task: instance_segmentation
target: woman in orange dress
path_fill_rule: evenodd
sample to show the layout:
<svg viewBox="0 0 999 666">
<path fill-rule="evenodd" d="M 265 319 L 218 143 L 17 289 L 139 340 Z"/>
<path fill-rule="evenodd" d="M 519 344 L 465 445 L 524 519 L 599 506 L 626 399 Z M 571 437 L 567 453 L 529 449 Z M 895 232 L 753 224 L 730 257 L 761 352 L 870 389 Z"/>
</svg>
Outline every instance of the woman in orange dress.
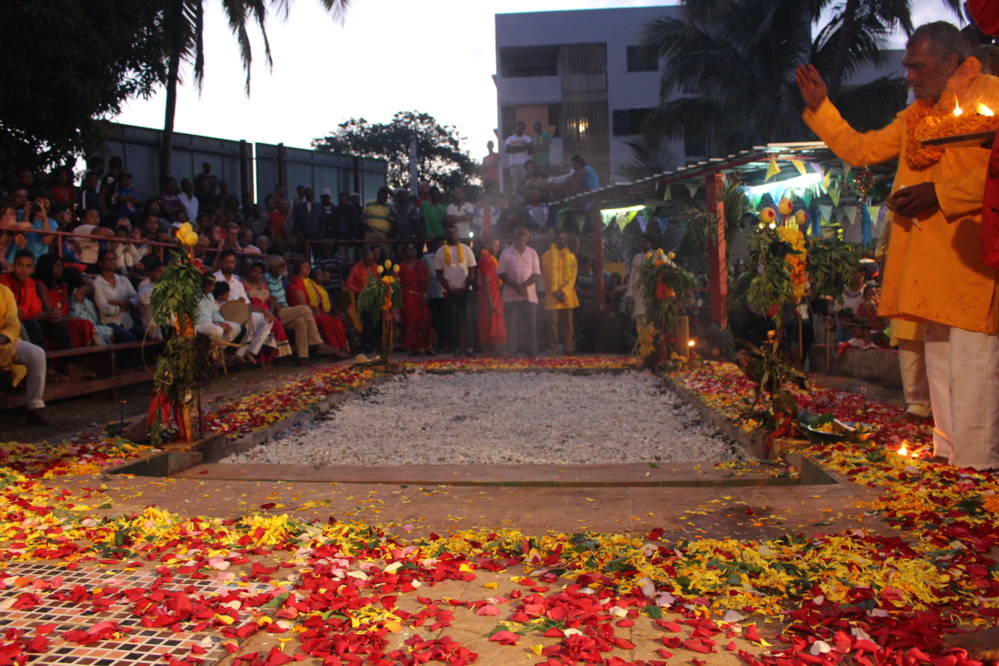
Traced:
<svg viewBox="0 0 999 666">
<path fill-rule="evenodd" d="M 480 344 L 485 348 L 490 346 L 496 348 L 505 344 L 507 340 L 504 318 L 504 312 L 500 289 L 501 283 L 498 277 L 498 256 L 500 249 L 500 241 L 494 238 L 488 242 L 486 248 L 482 251 L 478 266 L 480 292 L 479 297 L 479 307 L 477 323 Z"/>
<path fill-rule="evenodd" d="M 340 351 L 337 356 L 344 358 L 348 356 L 349 346 L 344 325 L 340 319 L 332 314 L 332 308 L 327 291 L 310 278 L 312 270 L 308 261 L 302 260 L 292 265 L 291 280 L 288 287 L 288 300 L 291 305 L 307 305 L 312 309 L 318 330 L 325 343 Z"/>
<path fill-rule="evenodd" d="M 404 260 L 400 265 L 398 276 L 402 298 L 402 320 L 405 332 L 404 339 L 404 348 L 408 354 L 421 354 L 429 351 L 431 336 L 431 318 L 426 296 L 429 278 L 426 264 L 418 258 L 418 252 L 415 244 L 406 244 L 404 251 Z"/>
</svg>

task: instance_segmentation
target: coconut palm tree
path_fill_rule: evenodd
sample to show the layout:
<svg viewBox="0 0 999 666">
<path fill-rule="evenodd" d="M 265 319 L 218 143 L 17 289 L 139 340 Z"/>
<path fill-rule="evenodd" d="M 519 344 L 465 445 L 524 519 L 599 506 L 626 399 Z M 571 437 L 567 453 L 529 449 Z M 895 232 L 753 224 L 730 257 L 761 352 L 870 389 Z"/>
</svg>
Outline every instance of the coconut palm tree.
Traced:
<svg viewBox="0 0 999 666">
<path fill-rule="evenodd" d="M 170 175 L 176 106 L 181 62 L 185 61 L 192 65 L 195 84 L 200 92 L 204 79 L 204 13 L 207 0 L 169 0 L 165 14 L 166 18 L 165 25 L 169 35 L 169 48 L 164 129 L 160 157 L 160 178 Z M 251 66 L 253 57 L 248 29 L 255 23 L 263 37 L 265 59 L 269 67 L 273 62 L 265 27 L 269 9 L 273 8 L 287 18 L 291 0 L 221 0 L 230 30 L 236 38 L 246 76 L 246 95 L 250 94 Z M 319 0 L 335 20 L 342 21 L 350 0 Z"/>
<path fill-rule="evenodd" d="M 861 130 L 883 125 L 904 105 L 906 93 L 902 80 L 881 79 L 849 93 L 841 90 L 841 80 L 864 66 L 880 64 L 884 56 L 883 46 L 896 27 L 911 31 L 909 0 L 851 0 L 833 5 L 829 0 L 684 0 L 685 16 L 681 19 L 664 17 L 647 24 L 642 44 L 667 64 L 661 79 L 662 104 L 648 117 L 643 130 L 655 137 L 682 135 L 684 128 L 705 131 L 713 138 L 715 151 L 724 153 L 777 140 L 802 140 L 811 136 L 800 118 L 803 104 L 792 77 L 795 69 L 803 63 L 813 62 L 830 84 L 835 79 L 839 105 L 845 117 Z M 832 11 L 832 19 L 813 37 L 813 28 L 820 17 Z M 952 9 L 960 0 L 943 0 Z M 682 96 L 669 99 L 678 90 Z"/>
</svg>

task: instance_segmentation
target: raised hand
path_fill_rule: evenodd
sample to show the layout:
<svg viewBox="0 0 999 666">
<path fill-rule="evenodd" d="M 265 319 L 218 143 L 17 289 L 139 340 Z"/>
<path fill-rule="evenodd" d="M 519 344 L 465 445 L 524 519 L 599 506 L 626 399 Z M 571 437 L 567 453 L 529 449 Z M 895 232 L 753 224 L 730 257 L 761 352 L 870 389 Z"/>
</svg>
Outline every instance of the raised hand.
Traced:
<svg viewBox="0 0 999 666">
<path fill-rule="evenodd" d="M 827 96 L 827 86 L 816 68 L 810 64 L 806 64 L 797 68 L 795 72 L 795 81 L 808 108 L 814 111 L 818 109 L 822 102 Z"/>
</svg>

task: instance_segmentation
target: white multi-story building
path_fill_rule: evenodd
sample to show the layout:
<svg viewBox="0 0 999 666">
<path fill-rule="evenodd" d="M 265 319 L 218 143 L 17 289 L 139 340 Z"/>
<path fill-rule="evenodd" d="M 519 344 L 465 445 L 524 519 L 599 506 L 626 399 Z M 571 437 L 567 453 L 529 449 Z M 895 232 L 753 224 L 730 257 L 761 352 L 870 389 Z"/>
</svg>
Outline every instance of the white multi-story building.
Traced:
<svg viewBox="0 0 999 666">
<path fill-rule="evenodd" d="M 555 167 L 577 153 L 596 169 L 602 185 L 626 179 L 619 174 L 622 167 L 633 162 L 632 150 L 625 142 L 636 140 L 644 115 L 660 102 L 660 62 L 642 59 L 639 45 L 647 22 L 665 16 L 680 17 L 681 7 L 672 6 L 647 7 L 499 14 L 495 16 L 497 73 L 494 78 L 497 89 L 499 152 L 517 121 L 525 121 L 528 135 L 533 136 L 533 123 L 538 120 L 554 137 L 550 163 Z M 704 159 L 708 152 L 706 135 L 683 136 L 665 146 L 679 165 Z M 881 76 L 901 74 L 901 53 L 888 55 L 889 67 L 867 69 L 852 76 L 848 84 L 857 85 Z"/>
</svg>

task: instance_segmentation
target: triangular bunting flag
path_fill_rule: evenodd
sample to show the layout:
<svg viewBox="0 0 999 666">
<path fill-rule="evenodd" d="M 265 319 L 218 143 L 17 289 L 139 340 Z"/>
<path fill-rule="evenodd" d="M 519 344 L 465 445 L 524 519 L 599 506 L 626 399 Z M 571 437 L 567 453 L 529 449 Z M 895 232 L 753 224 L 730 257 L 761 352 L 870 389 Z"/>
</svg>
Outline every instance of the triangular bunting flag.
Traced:
<svg viewBox="0 0 999 666">
<path fill-rule="evenodd" d="M 766 173 L 765 182 L 769 180 L 780 173 L 781 171 L 776 161 L 775 157 L 771 156 Z"/>
<path fill-rule="evenodd" d="M 845 161 L 842 161 L 842 165 L 844 173 L 844 178 L 848 178 L 850 173 L 851 172 L 853 167 Z"/>
<path fill-rule="evenodd" d="M 868 206 L 866 207 L 870 216 L 871 216 L 872 220 L 878 220 L 882 206 L 878 206 Z"/>
<path fill-rule="evenodd" d="M 817 162 L 810 163 L 812 169 L 820 176 L 824 175 L 823 168 L 821 164 Z"/>
<path fill-rule="evenodd" d="M 845 218 L 844 223 L 851 225 L 855 225 L 857 220 L 857 214 L 858 206 L 843 206 L 843 214 Z"/>
<path fill-rule="evenodd" d="M 665 191 L 663 200 L 666 201 L 671 201 L 672 199 L 671 191 L 671 187 L 672 186 L 668 185 L 665 187 Z"/>
<path fill-rule="evenodd" d="M 636 216 L 641 232 L 645 234 L 648 224 L 648 217 L 643 213 Z"/>
<path fill-rule="evenodd" d="M 838 188 L 831 188 L 828 192 L 831 200 L 832 200 L 834 206 L 837 207 L 839 206 L 840 197 L 840 193 Z"/>
<path fill-rule="evenodd" d="M 832 172 L 831 169 L 824 173 L 822 184 L 822 189 L 828 191 L 829 189 L 832 176 Z"/>
<path fill-rule="evenodd" d="M 813 196 L 811 188 L 807 188 L 803 193 L 802 198 L 805 204 L 806 208 L 810 207 L 811 202 L 813 198 Z"/>
<path fill-rule="evenodd" d="M 819 205 L 818 207 L 822 217 L 823 221 L 827 223 L 827 224 L 832 222 L 832 215 L 833 207 L 826 205 Z"/>
<path fill-rule="evenodd" d="M 586 215 L 574 215 L 573 217 L 577 225 L 578 231 L 580 233 L 582 233 L 586 220 Z"/>
<path fill-rule="evenodd" d="M 791 161 L 792 165 L 796 168 L 800 175 L 804 176 L 807 171 L 805 164 L 801 160 L 793 159 Z"/>
<path fill-rule="evenodd" d="M 665 233 L 669 220 L 669 218 L 663 217 L 657 217 L 657 222 L 660 229 L 660 233 Z"/>
<path fill-rule="evenodd" d="M 699 184 L 695 183 L 688 183 L 687 186 L 691 199 L 695 198 L 696 193 L 700 188 Z"/>
</svg>

